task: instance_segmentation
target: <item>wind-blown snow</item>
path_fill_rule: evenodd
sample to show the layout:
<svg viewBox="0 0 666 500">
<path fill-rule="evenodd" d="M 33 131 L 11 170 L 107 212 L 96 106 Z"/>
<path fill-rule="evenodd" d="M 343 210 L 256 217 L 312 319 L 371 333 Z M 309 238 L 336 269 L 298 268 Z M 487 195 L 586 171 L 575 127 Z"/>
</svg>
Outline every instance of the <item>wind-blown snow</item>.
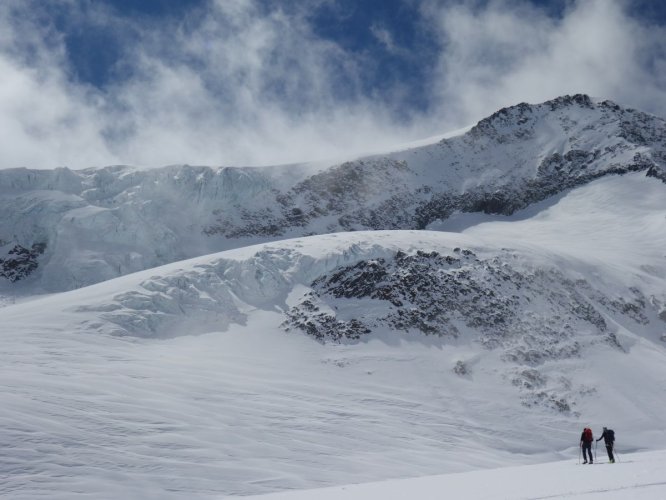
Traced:
<svg viewBox="0 0 666 500">
<path fill-rule="evenodd" d="M 663 419 L 666 409 L 666 250 L 666 184 L 641 173 L 603 178 L 575 189 L 530 212 L 513 214 L 513 220 L 475 225 L 460 234 L 430 231 L 384 231 L 329 234 L 263 244 L 179 262 L 45 298 L 8 306 L 0 310 L 3 362 L 0 366 L 0 473 L 0 494 L 13 498 L 74 498 L 87 495 L 97 498 L 212 498 L 439 474 L 566 459 L 573 469 L 583 425 L 614 427 L 622 455 L 641 449 L 666 449 Z M 455 272 L 456 279 L 468 280 L 490 263 L 510 270 L 520 283 L 547 270 L 563 278 L 549 290 L 548 283 L 530 282 L 518 290 L 535 325 L 553 319 L 553 310 L 581 312 L 570 299 L 580 296 L 589 304 L 569 334 L 578 351 L 549 351 L 549 337 L 537 331 L 491 345 L 482 344 L 483 327 L 456 323 L 458 335 L 426 335 L 416 328 L 396 329 L 379 320 L 391 306 L 377 298 L 354 301 L 329 294 L 315 283 L 363 262 L 392 262 L 397 253 L 437 252 L 440 256 L 456 256 L 455 248 L 470 250 L 469 274 Z M 315 291 L 321 312 L 345 321 L 353 317 L 369 323 L 371 332 L 351 340 L 318 342 L 297 327 L 285 331 L 284 320 Z M 642 483 L 652 493 L 654 470 L 635 483 L 610 471 L 578 493 L 589 493 L 605 480 L 611 489 Z M 549 355 L 537 359 L 506 356 L 518 345 Z M 548 482 L 534 497 L 570 493 Z M 431 484 L 456 485 L 458 475 Z M 427 478 L 412 491 L 430 491 Z M 550 404 L 564 398 L 570 409 Z M 478 480 L 500 476 L 496 470 Z M 391 482 L 370 493 L 393 488 Z"/>
<path fill-rule="evenodd" d="M 443 228 L 459 229 L 470 222 L 470 214 L 509 215 L 575 187 L 605 176 L 641 171 L 666 181 L 666 122 L 660 118 L 581 95 L 561 97 L 538 105 L 521 104 L 503 109 L 468 129 L 394 152 L 354 159 L 339 164 L 295 165 L 260 168 L 215 168 L 181 165 L 146 171 L 122 166 L 74 171 L 64 168 L 48 171 L 18 169 L 0 170 L 0 297 L 69 290 L 183 259 L 267 241 L 342 231 Z"/>
<path fill-rule="evenodd" d="M 468 500 L 488 500 L 503 499 L 526 500 L 565 499 L 573 498 L 587 500 L 597 499 L 612 500 L 653 500 L 666 497 L 666 479 L 663 473 L 666 463 L 666 453 L 662 451 L 624 455 L 621 461 L 609 467 L 606 459 L 602 458 L 601 467 L 574 466 L 571 460 L 544 464 L 480 471 L 359 485 L 351 485 L 332 488 L 246 497 L 247 500 L 302 500 L 315 498 L 319 500 L 401 500 L 407 498 L 417 498 L 421 500 L 439 500 L 443 498 L 456 498 Z"/>
</svg>

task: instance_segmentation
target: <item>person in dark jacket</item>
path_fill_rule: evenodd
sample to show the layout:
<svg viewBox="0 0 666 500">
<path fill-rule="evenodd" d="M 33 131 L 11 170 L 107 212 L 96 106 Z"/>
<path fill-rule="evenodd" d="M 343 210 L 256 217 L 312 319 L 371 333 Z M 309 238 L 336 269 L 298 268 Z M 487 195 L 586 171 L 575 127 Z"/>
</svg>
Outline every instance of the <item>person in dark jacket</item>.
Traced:
<svg viewBox="0 0 666 500">
<path fill-rule="evenodd" d="M 600 438 L 595 441 L 604 440 L 610 463 L 615 463 L 613 452 L 614 442 L 614 431 L 603 426 L 603 432 Z"/>
<path fill-rule="evenodd" d="M 581 434 L 580 445 L 583 451 L 584 464 L 588 464 L 588 456 L 589 458 L 589 463 L 593 464 L 592 448 L 593 436 L 591 429 L 585 428 Z M 588 455 L 586 457 L 586 450 Z"/>
</svg>

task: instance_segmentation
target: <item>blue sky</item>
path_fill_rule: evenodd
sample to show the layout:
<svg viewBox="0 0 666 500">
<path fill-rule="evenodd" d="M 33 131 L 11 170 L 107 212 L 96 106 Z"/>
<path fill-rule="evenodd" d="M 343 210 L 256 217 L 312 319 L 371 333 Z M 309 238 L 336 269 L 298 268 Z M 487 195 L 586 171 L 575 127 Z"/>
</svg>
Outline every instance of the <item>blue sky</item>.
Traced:
<svg viewBox="0 0 666 500">
<path fill-rule="evenodd" d="M 267 164 L 321 159 L 392 148 L 404 142 L 468 125 L 503 106 L 523 101 L 537 102 L 566 93 L 585 92 L 666 116 L 666 3 L 656 0 L 367 0 L 4 0 L 0 9 L 0 70 L 6 76 L 0 83 L 0 127 L 4 154 L 0 167 L 26 166 L 48 168 L 64 164 L 73 167 L 125 163 L 152 166 L 175 163 L 206 164 Z"/>
</svg>

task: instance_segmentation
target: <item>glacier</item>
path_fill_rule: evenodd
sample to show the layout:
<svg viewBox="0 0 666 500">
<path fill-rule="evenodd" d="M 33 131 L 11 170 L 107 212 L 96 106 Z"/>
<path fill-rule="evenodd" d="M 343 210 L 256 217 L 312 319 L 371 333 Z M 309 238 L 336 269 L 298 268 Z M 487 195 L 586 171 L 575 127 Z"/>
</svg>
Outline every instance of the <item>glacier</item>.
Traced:
<svg viewBox="0 0 666 500">
<path fill-rule="evenodd" d="M 664 120 L 584 95 L 504 109 L 469 130 L 426 146 L 324 166 L 301 165 L 257 169 L 174 166 L 147 172 L 127 166 L 102 169 L 0 172 L 2 258 L 12 272 L 1 284 L 0 443 L 0 495 L 15 498 L 205 498 L 269 494 L 279 498 L 389 498 L 407 490 L 420 498 L 435 498 L 444 488 L 470 498 L 487 498 L 474 485 L 494 483 L 497 492 L 514 497 L 516 481 L 530 470 L 543 480 L 523 485 L 532 497 L 610 494 L 662 495 L 665 487 L 657 478 L 666 443 L 663 427 L 666 393 L 666 185 L 663 178 Z M 599 432 L 603 424 L 615 429 L 622 462 L 578 472 L 578 439 L 583 425 Z"/>
<path fill-rule="evenodd" d="M 434 228 L 452 218 L 472 214 L 508 215 L 603 176 L 641 171 L 666 182 L 666 123 L 663 119 L 607 101 L 576 94 L 535 105 L 521 104 L 499 111 L 470 128 L 433 143 L 341 162 L 260 167 L 203 167 L 177 165 L 151 170 L 120 166 L 73 171 L 66 168 L 51 170 L 10 169 L 0 171 L 0 287 L 7 281 L 30 280 L 29 289 L 53 292 L 73 289 L 175 261 L 267 241 L 340 231 Z M 12 250 L 35 254 L 20 266 L 8 252 Z M 18 295 L 21 286 L 9 286 Z"/>
</svg>

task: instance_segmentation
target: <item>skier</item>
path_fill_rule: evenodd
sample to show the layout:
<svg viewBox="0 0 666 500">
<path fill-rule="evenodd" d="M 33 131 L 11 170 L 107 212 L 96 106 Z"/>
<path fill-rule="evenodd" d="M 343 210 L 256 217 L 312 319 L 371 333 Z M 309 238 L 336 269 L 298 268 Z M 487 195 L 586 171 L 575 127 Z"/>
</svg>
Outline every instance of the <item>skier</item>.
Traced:
<svg viewBox="0 0 666 500">
<path fill-rule="evenodd" d="M 595 441 L 604 440 L 610 463 L 615 463 L 613 452 L 614 442 L 614 431 L 603 426 L 603 432 L 600 438 Z"/>
<path fill-rule="evenodd" d="M 583 451 L 582 450 L 584 460 L 583 464 L 588 464 L 588 458 L 585 454 L 586 450 L 589 457 L 589 463 L 593 465 L 592 447 L 592 443 L 594 439 L 592 431 L 590 428 L 586 427 L 581 434 L 580 445 Z"/>
</svg>

